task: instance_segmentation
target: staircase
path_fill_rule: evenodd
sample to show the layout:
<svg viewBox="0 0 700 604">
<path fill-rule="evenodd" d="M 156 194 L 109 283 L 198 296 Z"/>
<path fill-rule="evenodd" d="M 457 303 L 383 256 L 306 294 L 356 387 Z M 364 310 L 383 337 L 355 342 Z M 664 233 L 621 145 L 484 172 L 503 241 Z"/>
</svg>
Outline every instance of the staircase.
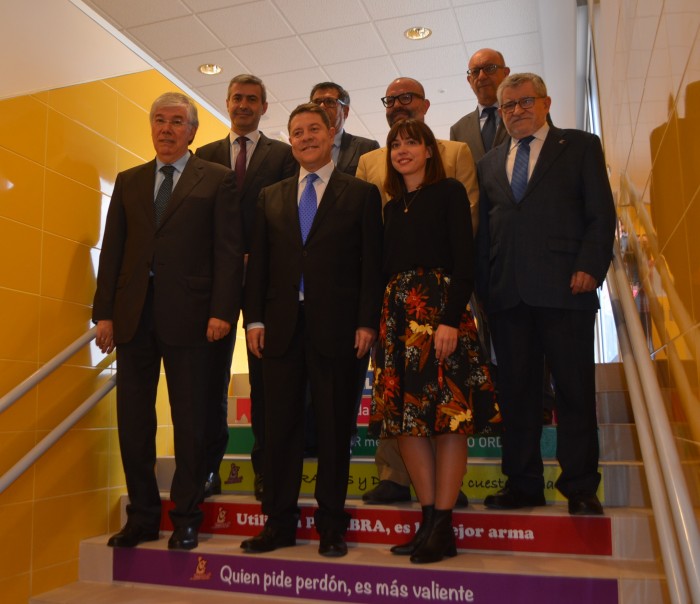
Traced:
<svg viewBox="0 0 700 604">
<path fill-rule="evenodd" d="M 545 427 L 542 437 L 548 507 L 514 512 L 487 511 L 481 504 L 484 497 L 504 484 L 500 469 L 500 443 L 498 437 L 471 437 L 469 468 L 464 485 L 471 506 L 453 513 L 459 556 L 432 565 L 412 565 L 407 558 L 390 555 L 387 546 L 409 539 L 418 525 L 421 513 L 417 503 L 388 506 L 363 505 L 361 495 L 376 484 L 373 456 L 375 443 L 366 434 L 367 405 L 360 410 L 360 437 L 354 449 L 347 508 L 352 517 L 347 537 L 350 548 L 348 556 L 331 561 L 317 555 L 317 536 L 313 528 L 315 460 L 305 462 L 297 546 L 259 555 L 244 554 L 239 546 L 241 539 L 258 533 L 265 520 L 253 496 L 252 468 L 247 455 L 251 442 L 246 398 L 230 399 L 231 440 L 221 472 L 224 493 L 205 502 L 200 546 L 191 552 L 168 552 L 166 538 L 131 549 L 107 548 L 105 535 L 81 543 L 80 581 L 31 599 L 32 604 L 84 602 L 160 603 L 311 602 L 385 603 L 400 602 L 473 602 L 479 604 L 532 604 L 541 602 L 575 604 L 656 604 L 668 602 L 663 568 L 659 558 L 653 519 L 621 365 L 598 365 L 597 373 L 602 482 L 599 495 L 606 509 L 605 517 L 571 517 L 553 486 L 558 470 L 554 457 L 557 436 L 553 427 Z M 158 462 L 159 483 L 165 499 L 175 463 L 171 457 Z M 171 529 L 165 501 L 162 525 L 165 537 Z"/>
</svg>

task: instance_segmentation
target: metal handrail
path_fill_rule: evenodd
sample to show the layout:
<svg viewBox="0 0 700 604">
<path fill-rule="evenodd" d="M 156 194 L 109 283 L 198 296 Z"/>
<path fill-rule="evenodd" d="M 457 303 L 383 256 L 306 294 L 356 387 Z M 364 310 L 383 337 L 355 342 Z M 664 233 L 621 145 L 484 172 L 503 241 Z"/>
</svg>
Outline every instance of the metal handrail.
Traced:
<svg viewBox="0 0 700 604">
<path fill-rule="evenodd" d="M 116 373 L 107 380 L 87 399 L 68 416 L 0 478 L 0 494 L 3 492 L 69 430 L 83 417 L 110 391 L 116 386 Z"/>
<path fill-rule="evenodd" d="M 668 497 L 678 546 L 682 560 L 685 577 L 694 602 L 700 602 L 700 568 L 697 557 L 700 553 L 700 538 L 691 500 L 683 472 L 660 389 L 648 350 L 640 322 L 636 320 L 630 320 L 625 323 L 631 343 L 630 347 L 637 370 L 637 376 L 644 394 L 645 408 L 640 414 L 641 422 L 650 425 L 655 447 L 660 463 L 665 471 L 660 473 L 660 482 L 648 480 L 652 502 L 662 507 L 658 510 L 663 519 L 663 504 L 657 503 L 661 496 Z M 619 257 L 619 248 L 616 244 L 616 253 L 613 260 L 614 272 L 614 280 L 624 316 L 629 319 L 638 316 L 624 269 Z M 677 576 L 678 569 L 673 568 L 669 574 L 675 586 L 683 584 Z M 655 493 L 656 485 L 665 484 L 665 493 Z M 665 541 L 660 523 L 657 523 L 660 541 Z M 664 564 L 674 565 L 674 555 L 668 561 L 664 560 Z M 653 417 L 654 421 L 650 422 L 648 417 Z M 635 409 L 635 422 L 638 416 Z"/>
<path fill-rule="evenodd" d="M 0 399 L 0 414 L 11 406 L 19 399 L 54 371 L 95 337 L 96 333 L 96 327 L 93 327 L 60 352 Z"/>
<path fill-rule="evenodd" d="M 618 283 L 617 271 L 622 267 L 617 257 L 608 272 L 607 280 L 616 327 L 620 353 L 636 427 L 644 467 L 647 478 L 656 527 L 671 601 L 675 604 L 683 604 L 689 601 L 687 585 L 677 539 L 672 520 L 669 502 L 663 484 L 661 468 L 655 445 L 649 416 L 628 330 L 628 326 L 620 298 L 620 292 L 629 289 L 626 279 Z M 631 317 L 631 323 L 637 322 L 637 317 Z"/>
<path fill-rule="evenodd" d="M 0 478 L 0 494 L 4 491 L 85 415 L 116 385 L 116 373 L 107 380 L 90 396 Z M 97 328 L 93 327 L 60 352 L 0 399 L 0 414 L 7 409 L 28 392 L 57 369 L 67 360 L 95 338 Z"/>
</svg>

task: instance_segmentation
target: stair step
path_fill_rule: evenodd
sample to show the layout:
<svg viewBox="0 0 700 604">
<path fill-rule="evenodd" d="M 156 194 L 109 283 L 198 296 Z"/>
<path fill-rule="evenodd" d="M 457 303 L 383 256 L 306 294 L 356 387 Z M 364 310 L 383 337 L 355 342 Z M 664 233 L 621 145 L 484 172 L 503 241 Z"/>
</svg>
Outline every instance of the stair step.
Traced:
<svg viewBox="0 0 700 604">
<path fill-rule="evenodd" d="M 98 580 L 181 587 L 216 593 L 243 593 L 321 601 L 369 603 L 416 602 L 476 602 L 480 604 L 540 604 L 545 593 L 547 601 L 571 604 L 616 604 L 664 602 L 665 582 L 660 564 L 656 561 L 623 561 L 602 557 L 575 559 L 559 556 L 512 556 L 467 552 L 435 564 L 422 566 L 412 564 L 404 557 L 391 555 L 386 548 L 367 546 L 351 546 L 347 557 L 330 560 L 319 557 L 316 543 L 307 543 L 261 555 L 249 555 L 240 551 L 240 538 L 219 536 L 201 539 L 199 548 L 191 552 L 173 552 L 166 550 L 166 538 L 131 549 L 106 547 L 105 536 L 81 543 L 81 580 L 93 580 L 89 568 L 82 565 L 82 560 L 102 560 L 101 565 L 113 570 L 109 580 L 101 574 Z"/>
<path fill-rule="evenodd" d="M 602 424 L 599 429 L 601 461 L 640 460 L 641 456 L 636 430 L 633 424 Z M 501 458 L 501 437 L 497 435 L 476 435 L 468 437 L 468 456 L 470 460 L 478 457 L 492 459 Z M 230 455 L 248 455 L 253 447 L 253 434 L 249 424 L 237 424 L 229 426 L 229 439 L 226 453 Z M 368 435 L 368 427 L 359 425 L 356 444 L 351 448 L 354 457 L 374 457 L 378 440 Z M 541 441 L 541 452 L 543 459 L 556 459 L 556 426 L 543 426 Z"/>
<path fill-rule="evenodd" d="M 603 477 L 598 495 L 605 505 L 611 507 L 650 507 L 650 502 L 642 462 L 629 462 L 601 461 L 600 470 Z M 467 473 L 463 482 L 463 490 L 472 502 L 481 502 L 488 495 L 505 486 L 506 479 L 501 472 L 500 459 L 475 458 L 469 460 Z M 222 462 L 220 470 L 223 492 L 231 494 L 252 494 L 254 474 L 249 457 L 241 455 L 227 455 Z M 352 458 L 348 488 L 348 499 L 359 498 L 378 483 L 374 460 L 369 458 Z M 557 462 L 548 459 L 544 463 L 545 497 L 548 502 L 565 502 L 564 497 L 553 487 L 560 472 Z M 158 457 L 156 472 L 160 491 L 169 491 L 175 466 L 174 458 L 170 456 Z M 312 457 L 304 461 L 300 495 L 309 497 L 314 495 L 317 463 Z"/>
<path fill-rule="evenodd" d="M 604 517 L 570 517 L 564 504 L 509 512 L 488 510 L 481 506 L 472 504 L 468 509 L 454 510 L 453 515 L 457 546 L 461 550 L 587 556 L 606 556 L 616 559 L 651 560 L 655 558 L 655 535 L 652 515 L 647 509 L 608 509 Z M 376 506 L 350 501 L 345 510 L 352 516 L 346 539 L 351 543 L 389 546 L 412 538 L 420 523 L 421 513 L 419 505 L 409 503 L 392 506 Z M 200 529 L 202 533 L 243 537 L 256 535 L 262 528 L 266 520 L 259 503 L 249 496 L 220 495 L 207 499 L 202 505 L 204 519 Z M 301 514 L 297 530 L 298 538 L 313 541 L 319 539 L 314 527 L 315 501 L 303 498 L 300 502 Z M 172 503 L 164 498 L 161 530 L 173 531 L 167 511 L 172 508 Z"/>
</svg>

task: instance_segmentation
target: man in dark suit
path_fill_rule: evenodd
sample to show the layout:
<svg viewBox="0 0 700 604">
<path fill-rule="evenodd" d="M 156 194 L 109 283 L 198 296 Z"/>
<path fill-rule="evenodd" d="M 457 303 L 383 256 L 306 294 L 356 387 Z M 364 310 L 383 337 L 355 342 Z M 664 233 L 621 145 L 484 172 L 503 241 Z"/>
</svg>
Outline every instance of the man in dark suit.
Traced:
<svg viewBox="0 0 700 604">
<path fill-rule="evenodd" d="M 356 175 L 359 159 L 361 155 L 379 148 L 378 141 L 350 134 L 344 130 L 345 122 L 349 114 L 350 104 L 350 95 L 342 86 L 333 82 L 323 82 L 315 85 L 312 89 L 310 96 L 310 101 L 324 108 L 335 131 L 335 135 L 332 148 L 332 158 L 336 169 L 352 176 Z M 366 381 L 369 362 L 369 354 L 364 358 L 358 360 L 357 396 L 354 415 L 352 423 L 351 445 L 357 441 L 357 424 L 356 419 L 361 403 Z M 316 449 L 315 433 L 316 423 L 309 403 L 309 409 L 307 409 L 307 455 L 312 454 Z"/>
<path fill-rule="evenodd" d="M 450 140 L 458 141 L 467 143 L 475 162 L 479 161 L 489 150 L 503 142 L 508 136 L 502 120 L 497 112 L 498 104 L 496 93 L 498 87 L 503 80 L 510 72 L 501 53 L 493 49 L 485 48 L 478 51 L 472 55 L 467 72 L 467 80 L 477 99 L 478 105 L 474 111 L 464 116 L 450 128 Z"/>
<path fill-rule="evenodd" d="M 506 487 L 485 499 L 486 508 L 511 509 L 545 504 L 543 470 L 540 446 L 542 419 L 542 372 L 546 359 L 557 386 L 557 456 L 562 472 L 555 485 L 567 499 L 570 514 L 603 514 L 596 492 L 600 481 L 595 400 L 594 325 L 598 304 L 596 290 L 605 277 L 611 259 L 616 217 L 601 144 L 597 136 L 576 130 L 562 130 L 549 125 L 546 120 L 551 102 L 541 77 L 527 73 L 508 76 L 498 88 L 499 111 L 511 138 L 484 156 L 478 166 L 481 196 L 477 273 L 478 292 L 485 304 L 499 366 L 500 404 L 504 423 L 502 471 L 507 477 Z"/>
<path fill-rule="evenodd" d="M 355 177 L 360 156 L 368 152 L 379 148 L 378 141 L 350 134 L 344 130 L 344 124 L 349 114 L 350 104 L 350 95 L 342 86 L 333 82 L 323 82 L 315 85 L 310 93 L 310 101 L 323 107 L 329 117 L 331 124 L 335 129 L 335 135 L 332 148 L 332 158 L 337 170 Z"/>
<path fill-rule="evenodd" d="M 305 388 L 308 380 L 318 426 L 318 466 L 315 494 L 318 505 L 314 523 L 320 536 L 319 554 L 326 556 L 343 556 L 348 550 L 343 537 L 350 519 L 344 508 L 349 472 L 349 441 L 354 404 L 357 360 L 367 354 L 376 337 L 383 290 L 381 270 L 382 219 L 378 188 L 336 170 L 330 158 L 334 131 L 324 110 L 311 102 L 295 108 L 290 115 L 289 130 L 293 153 L 301 167 L 299 175 L 263 189 L 259 199 L 249 261 L 244 307 L 249 349 L 262 360 L 266 402 L 265 486 L 262 509 L 267 516 L 265 527 L 257 536 L 242 542 L 241 547 L 247 552 L 264 552 L 294 544 L 299 511 L 297 505 L 303 466 Z"/>
<path fill-rule="evenodd" d="M 171 549 L 192 549 L 198 545 L 198 529 L 203 516 L 199 508 L 204 484 L 204 431 L 208 405 L 207 394 L 208 366 L 212 344 L 228 335 L 241 305 L 242 262 L 240 213 L 235 195 L 234 172 L 191 155 L 188 149 L 198 128 L 197 109 L 189 98 L 179 93 L 166 93 L 154 101 L 150 114 L 152 137 L 157 159 L 118 174 L 108 213 L 99 266 L 92 318 L 97 324 L 97 344 L 105 354 L 117 348 L 117 406 L 119 439 L 129 499 L 127 524 L 109 540 L 108 545 L 130 547 L 159 538 L 161 504 L 155 474 L 156 394 L 162 360 L 165 369 L 174 431 L 176 467 L 170 495 L 175 508 L 169 513 L 175 529 L 167 545 Z"/>
<path fill-rule="evenodd" d="M 298 166 L 292 155 L 290 146 L 280 141 L 270 139 L 258 130 L 260 120 L 267 110 L 266 89 L 262 80 L 251 74 L 241 74 L 234 77 L 229 84 L 226 102 L 231 121 L 231 131 L 228 136 L 197 149 L 196 156 L 235 169 L 237 176 L 237 189 L 242 213 L 244 254 L 249 252 L 256 201 L 262 188 L 289 177 L 297 172 Z M 226 450 L 228 439 L 228 394 L 235 337 L 235 321 L 234 329 L 216 345 L 211 367 L 211 399 L 220 402 L 210 408 L 212 413 L 207 422 L 207 476 L 205 486 L 205 497 L 221 493 L 220 465 Z M 251 452 L 251 459 L 255 476 L 254 483 L 255 497 L 260 500 L 263 487 L 262 461 L 264 448 L 264 397 L 261 362 L 249 352 L 248 360 L 251 407 L 251 424 L 254 440 Z"/>
</svg>

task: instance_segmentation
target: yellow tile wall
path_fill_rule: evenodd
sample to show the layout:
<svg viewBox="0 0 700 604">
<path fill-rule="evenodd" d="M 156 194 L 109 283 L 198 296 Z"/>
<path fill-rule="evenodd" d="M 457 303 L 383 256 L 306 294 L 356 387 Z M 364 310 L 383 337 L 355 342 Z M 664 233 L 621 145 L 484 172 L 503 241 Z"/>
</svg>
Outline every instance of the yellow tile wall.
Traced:
<svg viewBox="0 0 700 604">
<path fill-rule="evenodd" d="M 628 273 L 640 307 L 640 316 L 650 324 L 648 347 L 657 369 L 682 458 L 697 458 L 700 451 L 700 401 L 698 395 L 700 340 L 700 127 L 700 11 L 696 0 L 608 0 L 595 4 L 591 19 L 599 82 L 604 144 L 616 194 L 621 225 L 627 230 L 630 248 Z M 700 503 L 700 476 L 694 463 L 687 473 L 696 504 Z M 644 295 L 648 301 L 648 315 L 644 311 Z"/>
<path fill-rule="evenodd" d="M 0 258 L 0 394 L 4 394 L 91 327 L 90 314 L 104 221 L 117 172 L 153 158 L 147 114 L 154 97 L 175 87 L 154 70 L 0 101 Z M 119 499 L 125 491 L 116 431 L 115 394 L 111 392 L 39 461 L 0 496 L 0 532 L 4 544 L 0 551 L 0 591 L 4 604 L 24 604 L 31 595 L 77 580 L 79 540 L 119 529 Z M 94 390 L 113 370 L 113 362 L 91 345 L 74 355 L 62 368 L 0 416 L 0 473 L 4 473 Z M 172 454 L 172 430 L 165 383 L 158 388 L 159 454 Z M 200 108 L 200 127 L 194 147 L 225 136 L 228 127 Z"/>
</svg>

